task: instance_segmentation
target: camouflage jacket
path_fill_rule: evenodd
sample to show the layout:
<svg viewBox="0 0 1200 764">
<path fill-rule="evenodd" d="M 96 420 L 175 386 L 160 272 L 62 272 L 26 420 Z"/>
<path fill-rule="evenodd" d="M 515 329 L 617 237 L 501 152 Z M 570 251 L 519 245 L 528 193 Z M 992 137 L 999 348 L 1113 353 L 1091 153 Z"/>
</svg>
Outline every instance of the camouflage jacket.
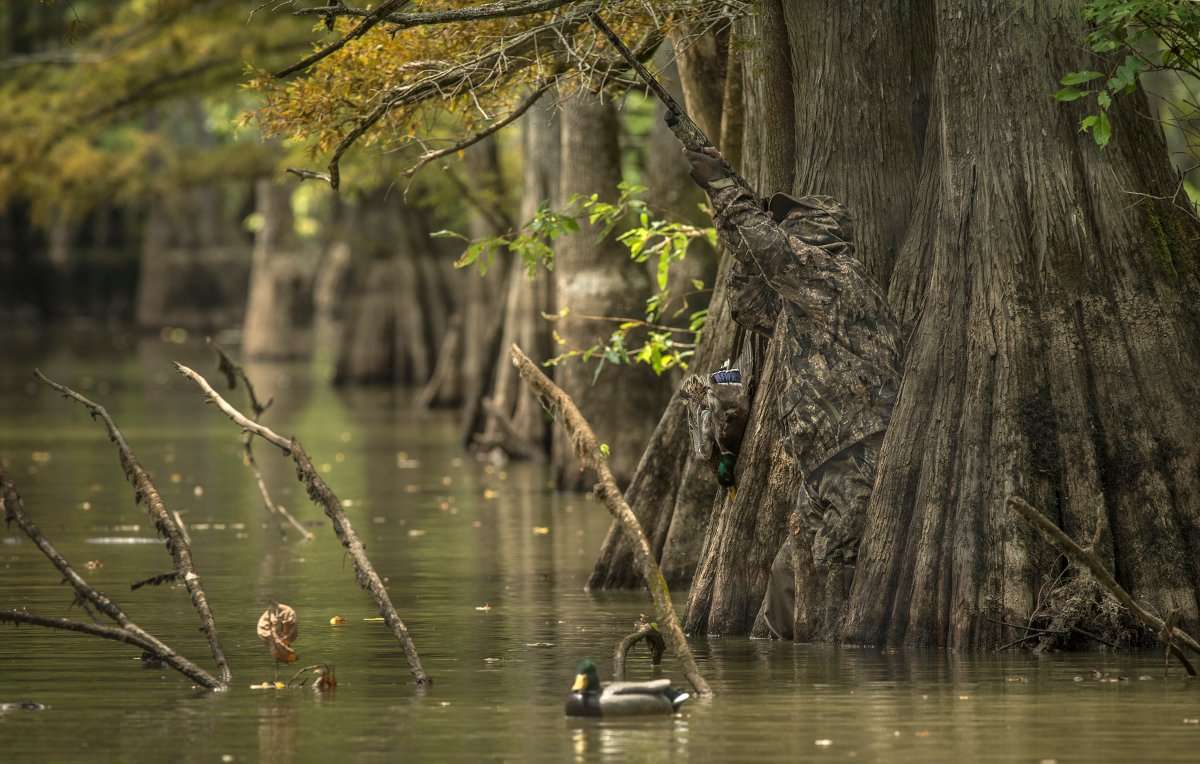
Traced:
<svg viewBox="0 0 1200 764">
<path fill-rule="evenodd" d="M 901 339 L 899 326 L 879 289 L 853 254 L 848 218 L 840 204 L 826 197 L 807 197 L 799 202 L 805 206 L 778 223 L 748 188 L 737 184 L 709 191 L 720 241 L 736 259 L 730 282 L 729 300 L 735 321 L 750 330 L 769 335 L 786 325 L 786 334 L 771 341 L 787 343 L 785 392 L 779 400 L 756 402 L 775 407 L 787 430 L 791 452 L 806 479 L 838 452 L 886 429 L 898 390 L 901 367 Z M 787 319 L 777 324 L 781 310 Z M 837 209 L 835 216 L 825 214 L 828 209 Z"/>
</svg>

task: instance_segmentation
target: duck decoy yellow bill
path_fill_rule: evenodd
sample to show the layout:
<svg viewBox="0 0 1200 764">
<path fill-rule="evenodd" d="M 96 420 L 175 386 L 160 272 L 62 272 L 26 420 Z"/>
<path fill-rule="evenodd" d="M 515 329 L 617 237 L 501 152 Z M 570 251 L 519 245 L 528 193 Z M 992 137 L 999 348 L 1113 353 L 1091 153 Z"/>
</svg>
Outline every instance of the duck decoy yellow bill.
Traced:
<svg viewBox="0 0 1200 764">
<path fill-rule="evenodd" d="M 588 680 L 586 674 L 581 673 L 576 676 L 574 684 L 572 687 L 572 692 L 579 692 L 587 689 Z"/>
</svg>

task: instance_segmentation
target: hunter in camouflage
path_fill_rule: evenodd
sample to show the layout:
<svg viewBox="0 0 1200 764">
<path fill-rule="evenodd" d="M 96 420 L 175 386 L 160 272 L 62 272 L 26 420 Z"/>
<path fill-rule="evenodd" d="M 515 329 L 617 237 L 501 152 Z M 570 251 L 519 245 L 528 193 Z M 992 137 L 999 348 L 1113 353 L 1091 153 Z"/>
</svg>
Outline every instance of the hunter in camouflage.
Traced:
<svg viewBox="0 0 1200 764">
<path fill-rule="evenodd" d="M 709 194 L 721 243 L 736 260 L 731 278 L 729 297 L 734 320 L 748 330 L 770 336 L 781 326 L 784 333 L 771 341 L 787 343 L 787 392 L 777 400 L 756 402 L 776 408 L 788 437 L 787 447 L 801 475 L 793 524 L 811 547 L 813 562 L 820 568 L 853 564 L 866 517 L 879 449 L 896 398 L 901 368 L 900 329 L 883 295 L 854 254 L 852 222 L 844 206 L 829 197 L 809 196 L 798 199 L 777 193 L 765 205 L 737 177 L 715 149 L 706 153 L 687 151 L 693 177 Z M 794 579 L 790 546 L 786 543 L 775 561 L 765 607 L 767 625 L 777 636 L 791 638 L 794 603 Z"/>
</svg>

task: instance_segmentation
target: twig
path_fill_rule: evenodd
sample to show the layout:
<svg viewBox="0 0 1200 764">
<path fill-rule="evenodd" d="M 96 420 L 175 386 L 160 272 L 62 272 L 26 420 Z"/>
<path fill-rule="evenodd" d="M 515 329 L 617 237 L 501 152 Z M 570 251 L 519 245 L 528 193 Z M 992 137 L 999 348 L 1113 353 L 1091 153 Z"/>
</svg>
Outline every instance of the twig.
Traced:
<svg viewBox="0 0 1200 764">
<path fill-rule="evenodd" d="M 168 511 L 149 475 L 140 464 L 109 414 L 103 407 L 69 388 L 51 380 L 39 370 L 34 370 L 37 378 L 64 396 L 77 402 L 87 408 L 94 419 L 99 418 L 107 429 L 110 439 L 117 447 L 126 479 L 134 489 L 135 503 L 143 504 L 160 536 L 166 541 L 166 547 L 175 565 L 177 574 L 184 583 L 201 623 L 201 629 L 205 633 L 222 684 L 228 685 L 233 678 L 218 637 L 216 623 L 191 557 L 190 546 Z"/>
<path fill-rule="evenodd" d="M 523 380 L 528 384 L 567 431 L 577 458 L 582 465 L 594 469 L 599 481 L 594 489 L 612 516 L 620 523 L 627 540 L 633 550 L 635 561 L 650 591 L 659 625 L 664 626 L 665 638 L 679 661 L 689 682 L 700 696 L 712 696 L 712 690 L 700 673 L 670 599 L 669 589 L 639 521 L 625 500 L 608 465 L 606 457 L 601 453 L 596 437 L 589 424 L 570 397 L 556 385 L 514 344 L 511 349 L 512 360 Z"/>
<path fill-rule="evenodd" d="M 221 397 L 202 375 L 177 362 L 176 369 L 200 388 L 207 400 L 244 430 L 260 437 L 279 448 L 293 459 L 297 469 L 297 477 L 306 487 L 308 496 L 330 519 L 335 533 L 351 557 L 359 585 L 370 593 L 378 605 L 380 614 L 402 646 L 415 682 L 420 686 L 432 685 L 432 680 L 423 670 L 418 654 L 405 626 L 392 603 L 385 586 L 373 567 L 362 544 L 342 508 L 342 503 L 320 476 L 299 441 L 282 437 L 270 429 L 246 417 Z"/>
<path fill-rule="evenodd" d="M 614 654 L 614 676 L 617 681 L 624 681 L 627 652 L 639 641 L 644 640 L 650 651 L 651 663 L 657 667 L 661 662 L 666 649 L 666 644 L 656 625 L 648 621 L 643 614 L 640 618 L 635 631 L 626 636 L 619 642 Z"/>
<path fill-rule="evenodd" d="M 405 177 L 411 177 L 429 163 L 443 157 L 451 155 L 464 150 L 488 137 L 519 118 L 535 104 L 547 90 L 555 84 L 555 79 L 551 78 L 538 85 L 532 92 L 505 117 L 492 123 L 487 127 L 460 141 L 451 146 L 441 149 L 424 153 L 415 164 L 403 173 Z"/>
<path fill-rule="evenodd" d="M 379 7 L 369 13 L 356 27 L 333 43 L 274 74 L 275 78 L 284 78 L 296 72 L 306 69 L 340 49 L 353 40 L 362 36 L 381 21 L 385 15 L 408 4 L 412 0 L 385 0 Z"/>
<path fill-rule="evenodd" d="M 1083 549 L 1042 513 L 1019 497 L 1009 495 L 1007 503 L 1040 532 L 1043 537 L 1079 566 L 1089 571 L 1100 585 L 1147 627 L 1159 634 L 1167 633 L 1167 624 L 1140 604 L 1116 581 L 1093 551 Z M 1200 644 L 1186 632 L 1174 629 L 1172 638 L 1166 644 L 1179 658 L 1183 655 L 1174 644 L 1175 639 L 1200 655 Z M 1182 659 L 1186 669 L 1192 667 L 1189 661 Z"/>
<path fill-rule="evenodd" d="M 283 506 L 275 503 L 271 497 L 253 452 L 252 437 L 249 433 L 243 433 L 242 437 L 244 460 L 252 472 L 264 506 L 268 513 L 281 515 L 299 532 L 305 541 L 315 540 L 315 534 L 308 530 Z M 273 402 L 273 397 L 264 404 L 259 400 L 254 387 L 242 366 L 236 363 L 221 346 L 209 338 L 208 342 L 217 354 L 219 359 L 218 368 L 225 376 L 230 390 L 235 389 L 239 378 L 245 388 L 256 423 Z"/>
<path fill-rule="evenodd" d="M 85 633 L 133 645 L 149 653 L 202 686 L 215 690 L 224 690 L 229 682 L 218 680 L 182 656 L 131 621 L 117 604 L 87 583 L 45 537 L 25 513 L 23 503 L 8 475 L 0 467 L 0 507 L 8 524 L 16 523 L 62 575 L 64 580 L 75 590 L 78 601 L 87 603 L 117 623 L 117 627 L 76 622 L 61 618 L 50 618 L 15 610 L 0 610 L 0 621 L 16 624 L 30 624 Z"/>
<path fill-rule="evenodd" d="M 390 13 L 382 19 L 396 30 L 418 26 L 484 20 L 545 12 L 581 0 L 533 0 L 529 2 L 483 4 L 476 7 L 447 9 L 440 11 L 409 13 Z M 372 12 L 348 7 L 339 3 L 335 4 L 331 2 L 329 6 L 300 9 L 292 13 L 296 15 L 319 15 L 327 17 L 366 17 Z"/>
</svg>

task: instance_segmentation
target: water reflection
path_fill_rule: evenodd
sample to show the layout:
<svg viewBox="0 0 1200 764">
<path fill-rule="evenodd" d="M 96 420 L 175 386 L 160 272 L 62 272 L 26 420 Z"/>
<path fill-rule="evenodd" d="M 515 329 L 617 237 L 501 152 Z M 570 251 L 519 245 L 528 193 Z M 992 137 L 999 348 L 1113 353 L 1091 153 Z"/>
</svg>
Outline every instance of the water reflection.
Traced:
<svg viewBox="0 0 1200 764">
<path fill-rule="evenodd" d="M 578 659 L 591 656 L 608 674 L 612 649 L 648 604 L 639 593 L 586 594 L 582 586 L 609 522 L 601 507 L 587 497 L 555 495 L 537 465 L 486 466 L 462 457 L 453 416 L 415 411 L 404 394 L 386 390 L 334 391 L 301 366 L 252 365 L 261 393 L 277 398 L 264 420 L 280 432 L 299 436 L 342 499 L 436 683 L 429 693 L 414 692 L 401 650 L 353 579 L 353 573 L 323 516 L 306 501 L 289 462 L 260 443 L 257 454 L 272 493 L 318 534 L 303 543 L 267 515 L 241 458 L 238 432 L 169 369 L 171 357 L 207 371 L 213 366 L 202 347 L 147 343 L 127 348 L 47 343 L 30 344 L 0 370 L 0 454 L 16 477 L 31 515 L 72 563 L 102 562 L 85 577 L 118 600 L 137 622 L 204 666 L 212 664 L 185 593 L 166 586 L 129 591 L 129 583 L 170 567 L 160 543 L 97 544 L 97 538 L 152 538 L 102 432 L 81 410 L 27 383 L 28 370 L 37 364 L 64 383 L 86 387 L 110 409 L 172 508 L 192 526 L 193 549 L 236 680 L 229 694 L 195 693 L 171 671 L 140 668 L 134 651 L 101 640 L 25 628 L 0 633 L 0 702 L 34 700 L 48 710 L 0 715 L 4 761 L 267 760 L 661 761 L 690 759 L 722 761 L 860 760 L 927 761 L 1192 761 L 1200 735 L 1200 710 L 1194 682 L 1162 678 L 1161 656 L 967 656 L 936 652 L 835 648 L 735 639 L 694 640 L 697 659 L 719 695 L 673 718 L 564 720 L 562 708 Z M 256 619 L 272 598 L 295 606 L 300 619 L 299 664 L 333 663 L 340 681 L 336 694 L 248 689 L 273 677 L 272 661 L 253 633 Z M 34 547 L 0 528 L 0 604 L 71 617 L 70 594 Z M 630 679 L 646 679 L 655 673 L 640 651 L 630 658 Z M 1096 682 L 1091 669 L 1129 677 L 1125 682 Z M 669 658 L 661 674 L 681 677 Z"/>
</svg>

